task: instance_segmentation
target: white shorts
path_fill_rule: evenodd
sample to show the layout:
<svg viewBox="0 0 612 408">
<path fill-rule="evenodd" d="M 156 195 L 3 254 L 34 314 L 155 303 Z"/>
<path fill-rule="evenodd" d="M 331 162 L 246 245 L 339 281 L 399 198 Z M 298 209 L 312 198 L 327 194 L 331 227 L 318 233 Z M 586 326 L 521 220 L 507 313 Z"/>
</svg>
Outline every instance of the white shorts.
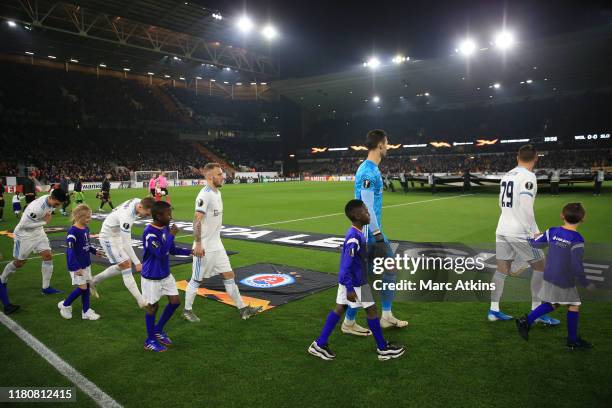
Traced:
<svg viewBox="0 0 612 408">
<path fill-rule="evenodd" d="M 102 249 L 111 263 L 114 264 L 119 264 L 130 259 L 123 247 L 123 242 L 120 237 L 101 238 L 100 236 L 99 241 Z"/>
<path fill-rule="evenodd" d="M 496 235 L 496 259 L 508 261 L 520 260 L 525 262 L 532 263 L 545 259 L 544 253 L 541 249 L 532 247 L 526 238 L 510 237 L 500 235 Z"/>
<path fill-rule="evenodd" d="M 205 252 L 205 257 L 193 257 L 192 272 L 192 279 L 196 281 L 201 281 L 202 279 L 209 278 L 213 276 L 232 271 L 232 268 L 229 259 L 225 250 L 218 250 L 220 251 Z"/>
<path fill-rule="evenodd" d="M 51 251 L 50 243 L 46 234 L 42 233 L 37 235 L 22 237 L 14 237 L 13 258 L 20 260 L 25 260 L 32 252 L 39 253 L 46 251 Z"/>
<path fill-rule="evenodd" d="M 92 279 L 91 270 L 91 266 L 88 266 L 88 267 L 82 270 L 83 271 L 83 275 L 81 276 L 77 275 L 73 270 L 69 272 L 71 276 L 73 286 L 74 285 L 84 285 L 91 281 Z"/>
<path fill-rule="evenodd" d="M 350 306 L 352 308 L 356 308 L 361 307 L 365 309 L 375 304 L 370 286 L 367 284 L 362 286 L 354 287 L 357 299 L 356 302 L 352 302 L 347 299 L 347 287 L 339 283 L 336 301 L 337 304 L 346 305 Z"/>
<path fill-rule="evenodd" d="M 581 306 L 581 300 L 578 291 L 576 287 L 563 288 L 545 280 L 544 280 L 541 288 L 537 296 L 544 302 L 552 303 L 552 304 Z"/>
<path fill-rule="evenodd" d="M 157 303 L 162 296 L 178 296 L 178 291 L 175 279 L 171 273 L 170 275 L 163 279 L 159 280 L 152 280 L 141 277 L 141 289 L 143 297 L 147 303 L 151 305 Z"/>
</svg>

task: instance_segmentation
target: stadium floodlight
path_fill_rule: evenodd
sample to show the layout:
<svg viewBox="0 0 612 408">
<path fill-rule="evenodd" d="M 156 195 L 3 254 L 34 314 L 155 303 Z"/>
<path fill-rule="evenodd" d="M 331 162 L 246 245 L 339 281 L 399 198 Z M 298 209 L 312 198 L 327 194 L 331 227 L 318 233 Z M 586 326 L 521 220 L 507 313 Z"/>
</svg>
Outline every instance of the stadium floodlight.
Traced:
<svg viewBox="0 0 612 408">
<path fill-rule="evenodd" d="M 405 57 L 401 55 L 396 55 L 392 60 L 393 63 L 395 64 L 399 64 L 408 60 L 410 58 Z"/>
<path fill-rule="evenodd" d="M 224 84 L 229 84 L 229 82 L 227 81 L 223 81 Z"/>
<path fill-rule="evenodd" d="M 153 72 L 149 72 L 146 74 L 150 75 L 154 75 L 154 73 Z"/>
<path fill-rule="evenodd" d="M 250 85 L 257 85 L 257 83 L 255 82 L 251 82 Z"/>
<path fill-rule="evenodd" d="M 529 79 L 525 81 L 527 84 L 531 84 L 533 81 L 530 79 Z"/>
<path fill-rule="evenodd" d="M 473 54 L 476 51 L 477 47 L 476 43 L 471 39 L 468 38 L 461 41 L 457 50 L 455 50 L 465 56 L 469 56 Z"/>
<path fill-rule="evenodd" d="M 223 18 L 221 14 L 217 12 L 218 13 L 213 13 L 212 15 L 213 19 L 220 20 L 224 19 Z"/>
<path fill-rule="evenodd" d="M 380 101 L 380 97 L 378 96 L 374 96 L 372 99 L 372 101 L 376 104 L 378 104 Z"/>
<path fill-rule="evenodd" d="M 429 96 L 430 95 L 429 92 L 425 92 L 424 95 L 425 96 Z"/>
<path fill-rule="evenodd" d="M 514 35 L 510 32 L 506 31 L 502 31 L 497 33 L 494 40 L 494 45 L 501 50 L 506 50 L 511 48 L 515 44 Z"/>
<path fill-rule="evenodd" d="M 364 66 L 369 67 L 369 68 L 374 70 L 378 68 L 381 64 L 379 59 L 376 57 L 371 57 L 368 61 L 364 63 Z"/>
<path fill-rule="evenodd" d="M 165 78 L 170 78 L 170 75 L 165 74 L 164 77 Z"/>
<path fill-rule="evenodd" d="M 268 84 L 265 82 L 261 82 L 260 85 L 264 85 L 264 86 Z"/>
<path fill-rule="evenodd" d="M 179 81 L 180 80 L 184 81 L 186 79 L 183 77 L 179 77 Z"/>
<path fill-rule="evenodd" d="M 494 83 L 493 86 L 495 89 L 499 89 L 501 87 L 500 83 Z"/>
<path fill-rule="evenodd" d="M 216 79 L 210 79 L 210 82 L 216 82 Z"/>
<path fill-rule="evenodd" d="M 202 80 L 202 77 L 198 76 L 196 76 L 197 81 L 198 80 Z"/>
<path fill-rule="evenodd" d="M 266 39 L 271 40 L 275 39 L 276 38 L 278 34 L 277 30 L 273 26 L 268 24 L 263 28 L 261 33 Z"/>
<path fill-rule="evenodd" d="M 80 62 L 76 59 L 72 58 L 71 57 L 70 62 L 75 63 L 76 63 Z"/>
<path fill-rule="evenodd" d="M 99 66 L 105 68 L 107 67 L 104 63 L 100 63 Z"/>
<path fill-rule="evenodd" d="M 237 26 L 240 31 L 244 33 L 248 33 L 249 32 L 253 29 L 254 25 L 252 20 L 247 16 L 242 16 L 238 19 L 237 24 Z"/>
<path fill-rule="evenodd" d="M 9 27 L 13 28 L 17 26 L 17 25 L 14 21 L 10 20 L 8 20 L 7 23 Z"/>
<path fill-rule="evenodd" d="M 239 86 L 243 85 L 242 84 L 242 82 L 238 82 L 234 85 Z"/>
<path fill-rule="evenodd" d="M 34 52 L 29 51 L 25 51 L 25 54 L 30 55 L 34 55 Z"/>
<path fill-rule="evenodd" d="M 123 68 L 124 71 L 128 72 L 132 69 L 129 68 Z"/>
<path fill-rule="evenodd" d="M 56 56 L 50 55 L 47 57 L 51 59 L 56 59 Z"/>
</svg>

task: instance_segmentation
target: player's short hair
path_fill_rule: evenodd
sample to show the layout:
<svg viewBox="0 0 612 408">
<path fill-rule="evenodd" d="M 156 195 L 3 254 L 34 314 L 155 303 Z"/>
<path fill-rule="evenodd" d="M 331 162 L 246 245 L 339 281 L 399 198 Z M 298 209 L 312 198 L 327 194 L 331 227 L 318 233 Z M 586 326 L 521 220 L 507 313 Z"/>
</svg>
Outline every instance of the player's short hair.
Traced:
<svg viewBox="0 0 612 408">
<path fill-rule="evenodd" d="M 158 201 L 154 203 L 154 204 L 151 212 L 153 220 L 157 220 L 160 215 L 166 210 L 171 208 L 171 204 L 165 201 Z"/>
<path fill-rule="evenodd" d="M 356 199 L 351 199 L 345 206 L 345 214 L 353 223 L 356 219 L 356 211 L 362 207 L 364 206 L 364 202 L 362 200 Z"/>
<path fill-rule="evenodd" d="M 222 167 L 221 164 L 214 162 L 209 162 L 211 163 L 207 163 L 204 167 L 204 172 L 207 173 L 211 170 L 215 169 L 216 168 L 220 168 Z"/>
<path fill-rule="evenodd" d="M 569 203 L 564 206 L 562 212 L 563 218 L 570 224 L 577 224 L 583 221 L 584 217 L 585 217 L 586 211 L 583 205 L 579 201 L 574 203 Z"/>
<path fill-rule="evenodd" d="M 82 204 L 77 205 L 74 209 L 71 214 L 71 221 L 73 224 L 80 221 L 85 217 L 88 215 L 91 215 L 92 211 L 90 207 L 86 204 L 82 203 Z"/>
<path fill-rule="evenodd" d="M 144 208 L 148 210 L 153 208 L 153 207 L 156 202 L 154 198 L 150 197 L 144 197 L 140 202 L 140 203 L 143 207 Z"/>
<path fill-rule="evenodd" d="M 372 150 L 378 147 L 378 145 L 386 139 L 388 139 L 387 133 L 381 129 L 373 129 L 368 132 L 366 138 L 366 146 L 368 150 Z"/>
<path fill-rule="evenodd" d="M 51 195 L 52 198 L 61 202 L 63 202 L 62 203 L 67 201 L 67 195 L 65 191 L 60 188 L 56 188 L 52 190 L 50 195 Z"/>
<path fill-rule="evenodd" d="M 520 161 L 525 162 L 530 162 L 534 160 L 537 156 L 537 152 L 536 148 L 532 145 L 531 144 L 527 144 L 520 147 L 517 154 Z"/>
</svg>

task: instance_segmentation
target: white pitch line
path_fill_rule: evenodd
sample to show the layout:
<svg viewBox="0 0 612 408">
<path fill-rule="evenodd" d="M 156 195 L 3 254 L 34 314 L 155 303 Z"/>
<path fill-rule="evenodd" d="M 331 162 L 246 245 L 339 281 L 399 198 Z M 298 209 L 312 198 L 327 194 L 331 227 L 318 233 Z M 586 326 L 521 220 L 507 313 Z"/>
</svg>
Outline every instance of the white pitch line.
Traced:
<svg viewBox="0 0 612 408">
<path fill-rule="evenodd" d="M 336 216 L 340 215 L 344 215 L 344 212 L 323 215 L 303 218 L 276 222 L 260 224 L 251 226 L 253 228 L 281 224 L 289 223 L 308 220 L 324 218 Z M 425 200 L 385 206 L 381 207 L 384 209 L 387 208 L 391 208 L 412 205 L 417 204 L 451 199 L 474 195 L 475 194 L 464 194 L 462 195 L 454 195 L 456 196 L 438 198 Z"/>
<path fill-rule="evenodd" d="M 0 312 L 0 322 L 3 324 L 50 364 L 61 374 L 67 378 L 101 407 L 118 408 L 123 408 L 120 404 L 94 384 L 37 339 L 26 330 L 13 320 L 4 314 Z"/>
</svg>

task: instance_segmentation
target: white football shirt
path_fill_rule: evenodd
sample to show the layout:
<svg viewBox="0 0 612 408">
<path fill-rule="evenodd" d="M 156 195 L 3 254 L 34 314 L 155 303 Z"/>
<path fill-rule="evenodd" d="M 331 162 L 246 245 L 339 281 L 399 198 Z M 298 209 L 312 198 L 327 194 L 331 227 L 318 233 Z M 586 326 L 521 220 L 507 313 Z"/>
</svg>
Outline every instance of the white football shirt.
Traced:
<svg viewBox="0 0 612 408">
<path fill-rule="evenodd" d="M 220 190 L 214 191 L 208 186 L 204 186 L 200 191 L 196 199 L 195 206 L 195 211 L 205 214 L 201 222 L 201 238 L 202 246 L 205 251 L 216 251 L 225 250 L 221 240 L 220 233 L 222 226 L 223 203 Z"/>
<path fill-rule="evenodd" d="M 107 239 L 113 237 L 120 237 L 121 232 L 126 233 L 131 235 L 131 228 L 134 222 L 138 217 L 136 206 L 141 201 L 138 197 L 125 202 L 118 206 L 107 216 L 102 225 L 100 233 L 101 238 Z"/>
<path fill-rule="evenodd" d="M 14 231 L 15 236 L 22 238 L 25 237 L 34 236 L 40 234 L 44 234 L 44 230 L 43 228 L 46 223 L 43 218 L 48 214 L 51 214 L 54 208 L 48 204 L 48 199 L 51 195 L 44 195 L 34 200 L 26 207 L 20 220 Z"/>
<path fill-rule="evenodd" d="M 501 212 L 496 231 L 497 235 L 512 237 L 529 238 L 539 231 L 534 215 L 533 206 L 537 192 L 537 180 L 535 174 L 523 167 L 517 166 L 502 177 L 500 184 L 499 204 Z"/>
</svg>

